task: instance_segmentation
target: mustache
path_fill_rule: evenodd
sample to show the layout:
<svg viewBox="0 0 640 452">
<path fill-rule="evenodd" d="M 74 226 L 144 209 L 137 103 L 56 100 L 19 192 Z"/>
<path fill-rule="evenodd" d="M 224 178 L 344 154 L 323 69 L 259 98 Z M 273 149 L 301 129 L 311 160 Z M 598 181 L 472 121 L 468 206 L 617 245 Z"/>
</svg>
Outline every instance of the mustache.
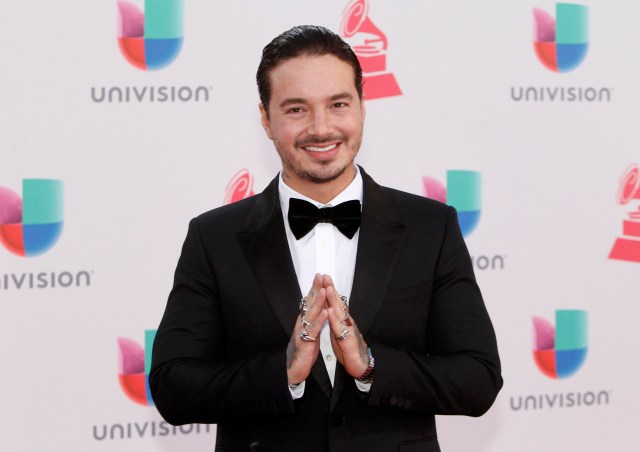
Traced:
<svg viewBox="0 0 640 452">
<path fill-rule="evenodd" d="M 340 142 L 347 141 L 346 137 L 342 135 L 331 135 L 324 137 L 305 137 L 294 142 L 294 146 L 297 147 L 316 146 L 325 144 L 333 142 Z"/>
</svg>

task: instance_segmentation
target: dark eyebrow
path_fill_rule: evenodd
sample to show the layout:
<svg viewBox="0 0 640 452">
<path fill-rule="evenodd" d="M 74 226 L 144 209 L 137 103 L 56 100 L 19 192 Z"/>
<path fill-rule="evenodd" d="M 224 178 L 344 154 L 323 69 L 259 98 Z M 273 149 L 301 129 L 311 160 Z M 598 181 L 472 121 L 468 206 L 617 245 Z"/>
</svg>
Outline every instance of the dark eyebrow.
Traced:
<svg viewBox="0 0 640 452">
<path fill-rule="evenodd" d="M 350 93 L 346 92 L 342 93 L 341 93 L 331 96 L 329 99 L 332 101 L 343 99 L 350 100 L 354 99 L 353 98 L 353 97 Z"/>
<path fill-rule="evenodd" d="M 297 104 L 306 104 L 306 100 L 302 98 L 288 98 L 290 99 L 286 99 L 279 104 L 280 108 L 288 106 L 286 105 Z"/>
<path fill-rule="evenodd" d="M 304 98 L 290 98 L 282 101 L 279 105 L 280 108 L 283 108 L 289 105 L 294 104 L 302 104 L 306 106 L 307 102 Z M 334 101 L 344 99 L 351 101 L 353 98 L 352 94 L 347 92 L 343 92 L 345 93 L 340 93 L 333 95 L 329 97 L 329 101 Z"/>
</svg>

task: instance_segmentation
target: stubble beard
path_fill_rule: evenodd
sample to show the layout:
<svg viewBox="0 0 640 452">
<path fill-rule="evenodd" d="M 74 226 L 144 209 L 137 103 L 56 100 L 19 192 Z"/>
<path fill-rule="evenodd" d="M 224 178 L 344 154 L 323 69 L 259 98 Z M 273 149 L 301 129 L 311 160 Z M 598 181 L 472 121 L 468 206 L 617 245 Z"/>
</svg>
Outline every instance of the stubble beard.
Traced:
<svg viewBox="0 0 640 452">
<path fill-rule="evenodd" d="M 326 184 L 336 180 L 346 172 L 354 163 L 355 158 L 361 146 L 363 133 L 361 131 L 359 136 L 352 147 L 353 151 L 353 156 L 344 166 L 336 167 L 334 161 L 316 162 L 322 167 L 311 169 L 305 169 L 297 157 L 297 153 L 293 155 L 282 151 L 278 143 L 274 143 L 277 151 L 283 163 L 283 177 L 285 180 L 295 175 L 298 179 L 316 184 Z M 295 144 L 296 153 L 299 147 L 313 145 L 321 145 L 336 139 L 333 137 L 319 140 L 310 140 Z M 345 139 L 339 141 L 346 143 Z M 289 171 L 294 174 L 288 174 Z"/>
</svg>

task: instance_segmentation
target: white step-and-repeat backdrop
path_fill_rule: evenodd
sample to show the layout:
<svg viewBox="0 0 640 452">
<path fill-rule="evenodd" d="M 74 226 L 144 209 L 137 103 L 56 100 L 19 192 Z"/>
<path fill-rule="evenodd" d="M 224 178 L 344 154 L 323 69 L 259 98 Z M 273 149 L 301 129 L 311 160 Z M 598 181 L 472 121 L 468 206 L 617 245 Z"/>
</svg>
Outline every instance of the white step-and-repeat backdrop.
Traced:
<svg viewBox="0 0 640 452">
<path fill-rule="evenodd" d="M 564 4 L 546 0 L 434 2 L 421 0 L 270 0 L 220 1 L 212 0 L 50 1 L 1 3 L 0 10 L 1 71 L 0 76 L 0 359 L 4 367 L 0 375 L 0 449 L 10 451 L 149 451 L 213 450 L 215 426 L 169 426 L 158 414 L 146 390 L 150 345 L 163 311 L 188 220 L 198 213 L 261 191 L 280 168 L 277 155 L 260 126 L 255 74 L 263 46 L 279 33 L 297 24 L 320 24 L 335 30 L 354 46 L 366 72 L 367 120 L 359 162 L 379 183 L 442 200 L 457 207 L 479 281 L 498 336 L 506 384 L 493 408 L 482 418 L 438 417 L 441 442 L 444 451 L 637 451 L 640 362 L 632 344 L 640 343 L 640 276 L 640 102 L 640 4 L 631 0 L 582 0 L 582 4 Z"/>
</svg>

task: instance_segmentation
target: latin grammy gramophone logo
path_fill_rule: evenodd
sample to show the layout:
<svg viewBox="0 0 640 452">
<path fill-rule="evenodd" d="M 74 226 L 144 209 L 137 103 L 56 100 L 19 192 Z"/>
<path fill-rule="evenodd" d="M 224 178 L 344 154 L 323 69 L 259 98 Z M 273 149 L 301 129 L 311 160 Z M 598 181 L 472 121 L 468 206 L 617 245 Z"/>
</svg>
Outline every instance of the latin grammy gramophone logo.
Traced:
<svg viewBox="0 0 640 452">
<path fill-rule="evenodd" d="M 387 71 L 386 60 L 388 43 L 386 35 L 372 22 L 368 15 L 369 9 L 368 0 L 352 0 L 345 9 L 340 27 L 340 34 L 351 46 L 357 56 L 363 70 L 365 99 L 369 100 L 401 95 L 401 90 L 393 74 Z"/>
<path fill-rule="evenodd" d="M 234 175 L 225 188 L 225 196 L 223 204 L 226 205 L 236 202 L 254 195 L 253 189 L 254 181 L 253 177 L 249 171 L 243 168 Z"/>
<path fill-rule="evenodd" d="M 609 255 L 609 259 L 614 259 L 635 262 L 640 262 L 640 206 L 639 208 L 628 213 L 628 218 L 623 220 L 623 235 L 617 238 Z M 637 164 L 633 164 L 627 168 L 620 179 L 619 189 L 616 197 L 619 204 L 626 205 L 635 199 L 640 201 L 640 169 Z"/>
</svg>

